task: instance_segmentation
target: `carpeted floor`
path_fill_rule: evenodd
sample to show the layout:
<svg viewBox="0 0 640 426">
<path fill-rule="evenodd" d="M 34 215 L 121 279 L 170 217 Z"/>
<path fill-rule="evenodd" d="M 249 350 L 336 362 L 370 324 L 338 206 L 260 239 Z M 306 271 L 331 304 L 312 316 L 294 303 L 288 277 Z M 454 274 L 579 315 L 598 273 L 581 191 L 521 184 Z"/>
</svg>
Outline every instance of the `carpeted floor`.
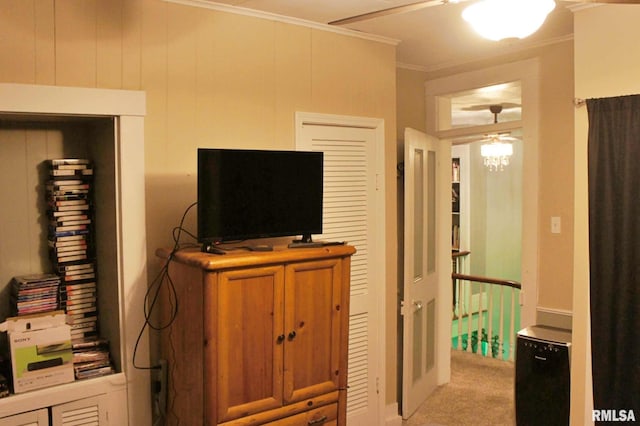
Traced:
<svg viewBox="0 0 640 426">
<path fill-rule="evenodd" d="M 514 366 L 512 362 L 502 361 L 473 354 L 457 351 L 452 351 L 451 368 L 451 382 L 436 389 L 409 420 L 403 422 L 403 426 L 417 426 L 500 425 L 510 426 L 515 424 L 514 383 Z"/>
</svg>

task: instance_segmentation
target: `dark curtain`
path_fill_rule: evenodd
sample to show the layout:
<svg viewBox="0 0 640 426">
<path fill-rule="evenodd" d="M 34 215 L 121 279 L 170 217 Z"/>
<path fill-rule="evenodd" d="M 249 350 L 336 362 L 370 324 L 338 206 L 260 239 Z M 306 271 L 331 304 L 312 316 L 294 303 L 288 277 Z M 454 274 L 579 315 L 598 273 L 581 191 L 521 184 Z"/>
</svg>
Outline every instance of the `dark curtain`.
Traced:
<svg viewBox="0 0 640 426">
<path fill-rule="evenodd" d="M 589 122 L 588 145 L 589 167 L 589 226 L 591 323 L 594 406 L 595 410 L 614 410 L 619 414 L 632 410 L 638 421 L 640 416 L 640 95 L 587 100 Z"/>
</svg>

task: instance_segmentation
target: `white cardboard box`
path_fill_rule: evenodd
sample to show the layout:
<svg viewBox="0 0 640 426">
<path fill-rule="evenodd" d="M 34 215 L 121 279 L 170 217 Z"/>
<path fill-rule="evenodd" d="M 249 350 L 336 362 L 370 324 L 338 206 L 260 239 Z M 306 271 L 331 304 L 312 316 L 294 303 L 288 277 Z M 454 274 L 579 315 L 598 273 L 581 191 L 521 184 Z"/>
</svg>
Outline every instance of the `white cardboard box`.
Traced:
<svg viewBox="0 0 640 426">
<path fill-rule="evenodd" d="M 59 384 L 70 382 L 74 380 L 70 327 L 65 322 L 66 316 L 63 311 L 56 311 L 50 313 L 7 318 L 7 329 L 11 355 L 14 393 L 19 393 Z"/>
</svg>

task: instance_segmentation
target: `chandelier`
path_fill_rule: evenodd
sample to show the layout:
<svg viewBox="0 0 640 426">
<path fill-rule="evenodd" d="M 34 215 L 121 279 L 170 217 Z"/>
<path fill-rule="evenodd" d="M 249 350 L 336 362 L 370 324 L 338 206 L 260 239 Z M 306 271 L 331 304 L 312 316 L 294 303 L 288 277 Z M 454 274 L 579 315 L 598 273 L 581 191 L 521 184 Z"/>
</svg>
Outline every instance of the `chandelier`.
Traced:
<svg viewBox="0 0 640 426">
<path fill-rule="evenodd" d="M 513 144 L 500 135 L 489 135 L 487 141 L 481 145 L 481 155 L 483 158 L 484 165 L 488 167 L 490 171 L 502 171 L 504 167 L 509 165 L 510 158 L 513 153 Z"/>
<path fill-rule="evenodd" d="M 461 16 L 483 37 L 495 41 L 507 38 L 524 38 L 536 32 L 543 24 L 547 16 L 555 7 L 555 0 L 482 0 L 466 8 Z"/>
<path fill-rule="evenodd" d="M 484 165 L 488 167 L 490 171 L 503 170 L 505 166 L 509 165 L 510 158 L 513 153 L 513 146 L 511 142 L 518 139 L 505 134 L 491 134 L 486 136 L 481 147 L 481 156 L 483 157 Z M 498 115 L 503 111 L 503 104 L 493 104 L 488 107 L 494 118 L 493 123 L 498 124 Z"/>
</svg>

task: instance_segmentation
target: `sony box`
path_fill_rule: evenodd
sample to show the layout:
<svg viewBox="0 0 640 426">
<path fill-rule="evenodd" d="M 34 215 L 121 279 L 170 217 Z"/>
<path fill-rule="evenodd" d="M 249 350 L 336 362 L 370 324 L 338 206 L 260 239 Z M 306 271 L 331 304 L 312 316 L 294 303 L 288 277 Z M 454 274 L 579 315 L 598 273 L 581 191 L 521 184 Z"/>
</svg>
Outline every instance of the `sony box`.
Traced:
<svg viewBox="0 0 640 426">
<path fill-rule="evenodd" d="M 70 326 L 65 323 L 66 316 L 63 311 L 57 311 L 45 314 L 31 315 L 9 318 L 6 322 L 11 355 L 14 393 L 19 393 L 59 384 L 70 382 L 74 380 Z"/>
</svg>

